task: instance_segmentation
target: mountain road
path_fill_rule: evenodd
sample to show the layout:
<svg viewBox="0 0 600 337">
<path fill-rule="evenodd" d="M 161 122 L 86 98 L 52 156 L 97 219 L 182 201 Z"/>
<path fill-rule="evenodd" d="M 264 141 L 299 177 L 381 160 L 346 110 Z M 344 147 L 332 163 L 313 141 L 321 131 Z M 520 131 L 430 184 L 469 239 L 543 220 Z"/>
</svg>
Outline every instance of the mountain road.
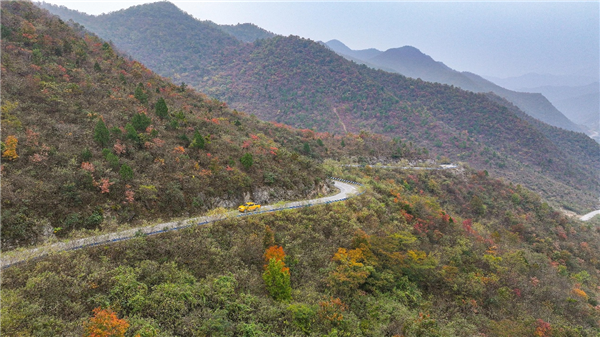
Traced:
<svg viewBox="0 0 600 337">
<path fill-rule="evenodd" d="M 280 205 L 268 205 L 263 207 L 258 211 L 247 213 L 240 213 L 237 211 L 233 211 L 217 215 L 198 217 L 180 221 L 169 222 L 100 235 L 51 244 L 30 249 L 11 251 L 7 253 L 2 253 L 2 257 L 0 263 L 0 267 L 3 269 L 12 265 L 45 256 L 49 254 L 69 250 L 75 250 L 96 245 L 109 244 L 115 242 L 126 240 L 142 235 L 152 235 L 199 225 L 204 225 L 228 218 L 246 216 L 289 209 L 307 207 L 341 201 L 363 193 L 359 189 L 361 185 L 359 183 L 333 178 L 335 187 L 340 191 L 334 195 L 307 200 L 291 202 Z"/>
</svg>

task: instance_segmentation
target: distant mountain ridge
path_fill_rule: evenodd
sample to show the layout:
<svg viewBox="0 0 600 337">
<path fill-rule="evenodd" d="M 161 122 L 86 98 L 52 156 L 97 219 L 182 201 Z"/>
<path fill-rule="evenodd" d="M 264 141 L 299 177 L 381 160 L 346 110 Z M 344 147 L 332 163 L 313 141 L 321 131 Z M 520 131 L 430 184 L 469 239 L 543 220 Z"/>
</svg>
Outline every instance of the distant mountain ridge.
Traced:
<svg viewBox="0 0 600 337">
<path fill-rule="evenodd" d="M 246 23 L 233 25 L 222 25 L 207 21 L 210 24 L 243 42 L 250 43 L 260 39 L 266 39 L 271 38 L 277 35 L 250 23 Z"/>
<path fill-rule="evenodd" d="M 590 74 L 598 73 L 598 69 L 594 70 L 591 69 L 584 74 L 560 75 L 545 74 L 531 73 L 515 77 L 501 78 L 490 76 L 484 76 L 489 80 L 502 86 L 514 90 L 521 90 L 525 88 L 529 88 L 545 86 L 583 86 L 598 81 L 598 77 Z"/>
<path fill-rule="evenodd" d="M 331 40 L 326 43 L 322 43 L 340 54 L 362 60 L 369 59 L 377 56 L 383 53 L 383 52 L 373 48 L 361 50 L 353 50 L 348 47 L 339 40 Z"/>
<path fill-rule="evenodd" d="M 546 97 L 570 119 L 577 124 L 584 128 L 590 136 L 600 142 L 600 90 L 599 81 L 582 86 L 545 86 L 521 89 L 524 91 L 541 93 Z"/>
<path fill-rule="evenodd" d="M 149 4 L 142 10 L 124 10 L 110 18 L 98 18 L 94 24 L 122 27 L 136 22 L 141 35 L 127 43 L 120 43 L 128 30 L 102 28 L 103 37 L 146 64 L 177 64 L 177 73 L 157 67 L 164 76 L 171 76 L 228 103 L 231 107 L 254 114 L 262 119 L 338 134 L 348 132 L 359 135 L 378 133 L 397 139 L 398 144 L 414 144 L 440 157 L 447 156 L 452 160 L 469 162 L 472 166 L 503 176 L 511 176 L 512 181 L 521 182 L 570 208 L 578 208 L 574 201 L 594 206 L 600 186 L 595 173 L 600 169 L 600 158 L 592 158 L 592 165 L 578 152 L 574 153 L 562 143 L 552 141 L 528 122 L 500 104 L 481 94 L 465 91 L 455 87 L 412 79 L 401 75 L 373 69 L 350 62 L 316 42 L 298 37 L 276 37 L 245 44 L 215 28 L 198 45 L 207 44 L 214 48 L 211 57 L 194 62 L 194 40 L 185 40 L 178 31 L 194 32 L 211 28 L 181 11 L 171 11 L 178 16 L 150 16 L 156 20 L 150 27 L 145 11 L 161 12 L 161 6 Z M 600 146 L 585 135 L 556 128 L 555 134 L 581 145 L 588 152 L 594 152 Z M 162 41 L 167 37 L 172 39 L 169 43 L 180 47 L 172 49 Z M 167 27 L 160 31 L 154 30 L 153 26 Z M 147 45 L 156 46 L 150 53 Z"/>
<path fill-rule="evenodd" d="M 349 55 L 369 65 L 385 70 L 390 70 L 412 78 L 420 78 L 426 81 L 435 82 L 456 86 L 469 91 L 484 93 L 491 91 L 515 104 L 522 110 L 533 117 L 551 125 L 578 132 L 584 132 L 581 128 L 571 121 L 552 105 L 546 98 L 539 94 L 517 92 L 503 88 L 473 73 L 456 71 L 450 68 L 443 63 L 435 60 L 414 47 L 408 46 L 390 49 L 384 52 L 366 54 L 362 51 L 353 51 L 338 40 L 333 40 L 326 43 L 327 46 L 341 55 Z"/>
</svg>

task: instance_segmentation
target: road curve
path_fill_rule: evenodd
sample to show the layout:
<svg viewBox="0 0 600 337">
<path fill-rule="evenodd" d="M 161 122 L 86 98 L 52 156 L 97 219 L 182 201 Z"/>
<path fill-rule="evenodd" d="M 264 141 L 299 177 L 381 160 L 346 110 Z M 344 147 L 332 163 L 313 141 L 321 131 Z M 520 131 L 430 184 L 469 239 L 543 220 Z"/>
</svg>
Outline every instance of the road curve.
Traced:
<svg viewBox="0 0 600 337">
<path fill-rule="evenodd" d="M 595 216 L 599 214 L 600 214 L 600 210 L 596 210 L 596 211 L 591 212 L 580 217 L 580 220 L 584 221 L 588 221 L 594 217 Z"/>
<path fill-rule="evenodd" d="M 338 193 L 331 196 L 320 198 L 286 203 L 282 205 L 269 205 L 262 207 L 260 211 L 256 212 L 240 214 L 236 211 L 234 211 L 219 215 L 198 217 L 180 221 L 165 223 L 132 229 L 85 238 L 73 240 L 68 242 L 61 242 L 28 250 L 9 252 L 9 256 L 2 256 L 0 263 L 0 267 L 3 269 L 22 262 L 42 257 L 49 254 L 69 250 L 75 250 L 87 247 L 127 240 L 140 235 L 152 235 L 185 228 L 198 225 L 203 225 L 227 218 L 239 216 L 246 216 L 289 209 L 307 207 L 345 200 L 363 193 L 358 190 L 361 184 L 344 180 L 333 178 L 335 187 L 339 189 Z"/>
</svg>

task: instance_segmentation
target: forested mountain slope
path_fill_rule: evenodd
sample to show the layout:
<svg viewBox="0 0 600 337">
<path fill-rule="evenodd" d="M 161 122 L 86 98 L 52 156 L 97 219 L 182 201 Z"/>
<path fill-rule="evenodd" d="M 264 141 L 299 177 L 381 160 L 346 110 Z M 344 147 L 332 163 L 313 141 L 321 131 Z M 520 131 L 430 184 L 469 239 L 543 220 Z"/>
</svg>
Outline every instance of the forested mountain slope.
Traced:
<svg viewBox="0 0 600 337">
<path fill-rule="evenodd" d="M 569 185 L 592 191 L 598 188 L 597 172 L 600 165 L 598 157 L 590 157 L 577 152 L 564 153 L 570 149 L 550 140 L 529 123 L 502 105 L 494 103 L 482 94 L 476 94 L 453 87 L 430 83 L 356 65 L 341 58 L 314 42 L 295 37 L 278 37 L 273 39 L 254 44 L 253 48 L 231 55 L 218 66 L 222 73 L 199 84 L 206 92 L 246 111 L 253 112 L 266 119 L 338 132 L 366 130 L 404 139 L 428 148 L 437 155 L 446 155 L 455 160 L 466 161 L 477 167 L 495 171 L 502 175 L 502 171 L 519 173 L 511 176 L 517 180 L 544 175 L 560 181 L 553 187 L 562 192 Z M 592 152 L 600 147 L 581 133 L 580 138 Z M 554 132 L 576 139 L 577 134 L 562 129 Z M 595 193 L 585 198 L 596 203 Z"/>
<path fill-rule="evenodd" d="M 54 255 L 43 260 L 15 266 L 2 272 L 2 331 L 7 337 L 24 335 L 89 336 L 84 328 L 99 320 L 99 309 L 113 313 L 111 324 L 128 331 L 126 336 L 404 336 L 469 337 L 483 335 L 492 337 L 539 336 L 551 337 L 598 336 L 599 330 L 598 284 L 600 234 L 591 226 L 565 218 L 526 189 L 489 178 L 483 171 L 438 171 L 398 172 L 374 169 L 343 171 L 331 167 L 330 173 L 363 182 L 369 190 L 363 195 L 342 203 L 222 221 L 217 224 Z M 268 283 L 274 275 L 280 275 L 282 282 Z"/>
<path fill-rule="evenodd" d="M 347 168 L 329 159 L 318 165 L 316 158 L 360 156 L 366 161 L 392 157 L 424 160 L 404 141 L 387 142 L 381 137 L 364 132 L 334 137 L 277 123 L 265 123 L 196 92 L 159 77 L 138 62 L 125 59 L 106 42 L 72 27 L 25 2 L 1 2 L 2 18 L 2 246 L 32 242 L 36 231 L 58 223 L 65 227 L 55 229 L 57 236 L 79 228 L 116 228 L 118 219 L 186 216 L 246 193 L 276 199 L 280 193 L 290 197 L 315 193 L 328 175 L 364 183 L 366 193 L 344 202 L 233 219 L 149 237 L 140 235 L 132 240 L 51 255 L 2 270 L 0 326 L 3 336 L 95 336 L 108 330 L 123 336 L 402 336 L 493 337 L 536 336 L 548 337 L 597 336 L 600 332 L 600 234 L 595 224 L 568 219 L 526 188 L 490 177 L 487 171 L 462 168 L 451 170 L 388 170 L 375 167 Z M 445 95 L 477 103 L 479 113 L 508 118 L 507 124 L 520 121 L 482 96 L 452 88 L 407 80 L 415 89 L 398 82 L 397 100 L 416 94 L 429 118 L 445 124 L 436 109 L 453 107 Z M 428 87 L 437 89 L 437 106 L 430 102 Z M 529 123 L 520 122 L 518 131 L 532 136 Z M 390 92 L 398 76 L 385 73 Z M 490 132 L 489 126 L 480 120 L 475 126 Z"/>
<path fill-rule="evenodd" d="M 551 200 L 571 209 L 590 210 L 596 206 L 600 187 L 597 176 L 600 165 L 600 158 L 592 158 L 593 165 L 588 165 L 588 158 L 583 159 L 579 153 L 564 153 L 570 150 L 548 140 L 545 135 L 502 105 L 492 102 L 484 94 L 476 94 L 445 85 L 430 83 L 372 69 L 349 62 L 318 43 L 297 37 L 276 37 L 251 44 L 223 43 L 221 51 L 191 65 L 185 61 L 197 57 L 192 52 L 182 61 L 182 54 L 161 46 L 161 39 L 156 32 L 146 34 L 140 39 L 127 41 L 136 45 L 122 44 L 117 46 L 148 64 L 163 62 L 168 64 L 179 62 L 180 70 L 174 77 L 226 102 L 237 109 L 256 114 L 260 118 L 291 124 L 295 126 L 337 133 L 366 131 L 388 135 L 430 150 L 436 155 L 449 157 L 453 160 L 465 161 L 478 168 L 488 170 L 517 182 L 526 182 L 529 187 L 543 193 Z M 173 31 L 203 29 L 204 23 L 174 9 L 169 12 L 187 17 L 173 21 L 173 17 L 160 18 L 157 14 L 143 14 L 152 11 L 159 13 L 163 6 L 174 6 L 166 3 L 136 7 L 96 18 L 97 22 L 111 22 L 111 26 L 118 27 L 119 18 L 132 22 L 142 23 L 153 17 L 154 24 L 162 27 L 177 26 Z M 105 38 L 114 41 L 130 37 L 125 30 L 113 29 Z M 215 36 L 202 43 L 217 46 L 217 41 L 229 41 L 223 36 Z M 189 41 L 179 39 L 178 45 L 193 49 Z M 156 46 L 152 53 L 142 52 L 146 45 Z M 191 22 L 186 29 L 179 23 Z M 172 72 L 161 73 L 170 77 Z M 105 26 L 101 32 L 108 32 Z"/>
<path fill-rule="evenodd" d="M 207 67 L 211 61 L 226 52 L 229 48 L 239 46 L 243 43 L 213 23 L 198 21 L 169 2 L 163 1 L 145 5 L 134 6 L 127 9 L 97 16 L 93 16 L 42 2 L 41 6 L 60 16 L 65 21 L 72 19 L 100 37 L 108 41 L 112 41 L 119 49 L 126 52 L 149 68 L 161 75 L 170 78 L 177 83 L 183 81 L 191 83 L 187 78 L 188 73 L 193 72 L 194 76 L 205 76 L 209 73 Z"/>
<path fill-rule="evenodd" d="M 2 2 L 2 236 L 2 249 L 36 243 L 55 236 L 66 237 L 76 231 L 97 230 L 108 231 L 149 219 L 153 220 L 195 215 L 217 207 L 233 207 L 244 201 L 263 203 L 302 198 L 327 192 L 326 177 L 316 159 L 324 157 L 339 158 L 351 153 L 355 156 L 389 158 L 393 156 L 411 158 L 416 155 L 416 149 L 404 144 L 393 144 L 375 135 L 336 137 L 307 130 L 297 130 L 285 125 L 262 122 L 182 85 L 176 85 L 157 75 L 137 61 L 131 61 L 116 52 L 111 45 L 84 31 L 76 31 L 54 16 L 40 10 L 29 2 Z"/>
<path fill-rule="evenodd" d="M 551 125 L 578 132 L 584 131 L 559 111 L 541 94 L 514 91 L 503 88 L 473 73 L 457 71 L 423 53 L 415 47 L 409 46 L 389 49 L 384 52 L 375 53 L 370 50 L 363 50 L 355 51 L 351 50 L 337 40 L 327 42 L 327 46 L 341 55 L 350 55 L 354 60 L 383 70 L 396 72 L 409 77 L 456 86 L 465 90 L 482 93 L 492 92 L 508 100 L 532 117 Z"/>
</svg>

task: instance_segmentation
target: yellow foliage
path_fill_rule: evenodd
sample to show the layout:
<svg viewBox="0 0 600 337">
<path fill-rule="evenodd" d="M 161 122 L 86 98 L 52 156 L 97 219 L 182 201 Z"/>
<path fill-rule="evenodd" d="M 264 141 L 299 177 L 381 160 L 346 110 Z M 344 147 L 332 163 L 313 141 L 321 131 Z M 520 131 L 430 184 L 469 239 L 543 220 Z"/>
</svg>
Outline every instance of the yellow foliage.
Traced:
<svg viewBox="0 0 600 337">
<path fill-rule="evenodd" d="M 578 288 L 574 288 L 572 291 L 573 294 L 579 297 L 583 298 L 587 300 L 588 296 L 584 291 Z"/>
<path fill-rule="evenodd" d="M 349 251 L 344 248 L 339 248 L 338 251 L 334 255 L 332 259 L 333 261 L 337 261 L 343 264 L 347 265 L 351 267 L 353 266 L 362 267 L 363 263 L 357 261 L 365 261 L 364 255 L 362 249 L 354 249 Z"/>
<path fill-rule="evenodd" d="M 17 138 L 11 135 L 6 138 L 5 145 L 5 149 L 3 153 L 2 154 L 2 158 L 4 158 L 10 160 L 14 160 L 18 158 L 18 156 L 16 150 L 18 142 Z"/>
</svg>

